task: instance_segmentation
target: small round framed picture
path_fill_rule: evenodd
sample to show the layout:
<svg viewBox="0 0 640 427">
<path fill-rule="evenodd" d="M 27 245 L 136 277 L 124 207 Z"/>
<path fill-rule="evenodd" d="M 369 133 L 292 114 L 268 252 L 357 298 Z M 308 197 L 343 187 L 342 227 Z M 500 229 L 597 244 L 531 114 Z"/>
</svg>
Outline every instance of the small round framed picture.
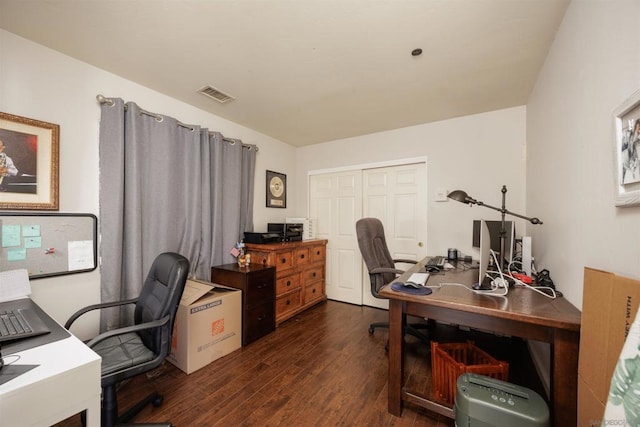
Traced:
<svg viewBox="0 0 640 427">
<path fill-rule="evenodd" d="M 286 208 L 286 175 L 278 172 L 267 170 L 266 173 L 266 207 L 281 208 Z"/>
</svg>

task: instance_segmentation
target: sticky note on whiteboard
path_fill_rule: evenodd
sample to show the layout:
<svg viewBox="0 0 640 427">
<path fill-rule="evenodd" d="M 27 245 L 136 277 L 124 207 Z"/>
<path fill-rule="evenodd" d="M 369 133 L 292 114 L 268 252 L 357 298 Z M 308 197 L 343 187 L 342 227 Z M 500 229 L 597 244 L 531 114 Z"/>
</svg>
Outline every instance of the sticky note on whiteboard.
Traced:
<svg viewBox="0 0 640 427">
<path fill-rule="evenodd" d="M 94 267 L 93 240 L 86 240 L 84 241 L 68 241 L 68 270 L 71 271 L 93 269 Z"/>
<path fill-rule="evenodd" d="M 20 238 L 20 225 L 2 225 L 2 247 L 9 247 L 20 246 L 21 241 Z"/>
<path fill-rule="evenodd" d="M 17 248 L 19 249 L 11 249 L 7 250 L 7 257 L 8 261 L 24 261 L 26 258 L 26 249 L 22 248 Z"/>
<path fill-rule="evenodd" d="M 32 237 L 24 237 L 24 247 L 27 249 L 36 248 L 40 248 L 42 245 L 42 237 L 38 236 L 34 236 Z"/>
<path fill-rule="evenodd" d="M 40 236 L 40 225 L 27 225 L 23 226 L 23 237 L 36 237 Z"/>
</svg>

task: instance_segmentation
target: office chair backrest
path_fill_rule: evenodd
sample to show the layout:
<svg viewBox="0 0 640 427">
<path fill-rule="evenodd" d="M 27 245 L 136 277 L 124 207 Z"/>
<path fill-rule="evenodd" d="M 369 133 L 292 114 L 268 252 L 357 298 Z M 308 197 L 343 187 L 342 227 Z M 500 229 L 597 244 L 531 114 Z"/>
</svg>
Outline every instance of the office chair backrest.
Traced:
<svg viewBox="0 0 640 427">
<path fill-rule="evenodd" d="M 150 269 L 135 307 L 134 320 L 136 324 L 158 320 L 170 313 L 172 320 L 168 326 L 168 342 L 164 341 L 167 336 L 166 332 L 163 340 L 162 328 L 157 328 L 153 331 L 141 331 L 139 334 L 144 344 L 156 354 L 168 353 L 170 348 L 171 336 L 173 329 L 173 322 L 187 280 L 189 269 L 189 261 L 180 254 L 167 252 L 159 255 L 154 261 Z"/>
<path fill-rule="evenodd" d="M 378 290 L 384 285 L 391 282 L 397 276 L 393 273 L 389 273 L 371 274 L 371 271 L 376 268 L 396 268 L 387 246 L 384 232 L 384 228 L 380 220 L 376 218 L 364 218 L 356 221 L 356 231 L 359 247 L 367 268 L 370 273 L 371 289 L 374 296 L 378 297 Z"/>
</svg>

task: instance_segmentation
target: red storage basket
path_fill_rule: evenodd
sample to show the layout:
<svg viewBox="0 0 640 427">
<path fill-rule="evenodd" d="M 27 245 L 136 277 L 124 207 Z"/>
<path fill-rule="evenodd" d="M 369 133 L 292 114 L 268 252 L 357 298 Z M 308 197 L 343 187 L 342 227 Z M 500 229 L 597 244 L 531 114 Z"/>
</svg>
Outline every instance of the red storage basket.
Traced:
<svg viewBox="0 0 640 427">
<path fill-rule="evenodd" d="M 479 348 L 475 346 L 473 342 L 440 344 L 431 341 L 431 355 L 433 386 L 433 396 L 449 405 L 453 405 L 456 393 L 456 383 L 458 376 L 467 373 L 474 373 L 484 375 L 508 382 L 508 363 L 497 360 Z"/>
</svg>

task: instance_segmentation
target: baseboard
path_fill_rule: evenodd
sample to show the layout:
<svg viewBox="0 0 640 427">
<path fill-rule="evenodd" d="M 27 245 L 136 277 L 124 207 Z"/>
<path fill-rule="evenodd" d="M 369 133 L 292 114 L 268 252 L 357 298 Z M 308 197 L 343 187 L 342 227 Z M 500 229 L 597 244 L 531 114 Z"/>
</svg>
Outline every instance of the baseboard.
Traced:
<svg viewBox="0 0 640 427">
<path fill-rule="evenodd" d="M 543 386 L 548 399 L 550 395 L 550 344 L 541 342 L 528 340 L 527 345 L 535 368 Z"/>
</svg>

